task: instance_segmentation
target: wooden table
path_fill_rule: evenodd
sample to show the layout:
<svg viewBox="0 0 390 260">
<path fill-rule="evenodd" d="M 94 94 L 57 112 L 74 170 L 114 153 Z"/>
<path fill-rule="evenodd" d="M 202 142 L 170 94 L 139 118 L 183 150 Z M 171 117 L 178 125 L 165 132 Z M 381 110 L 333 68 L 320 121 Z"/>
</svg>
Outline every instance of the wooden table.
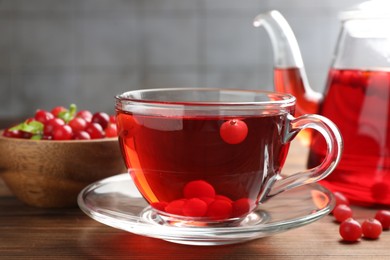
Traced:
<svg viewBox="0 0 390 260">
<path fill-rule="evenodd" d="M 170 243 L 165 241 L 136 235 L 112 228 L 99 223 L 88 217 L 79 208 L 67 209 L 40 209 L 26 206 L 16 199 L 0 181 L 0 259 L 149 259 L 241 259 L 354 259 L 390 259 L 390 231 L 385 231 L 379 240 L 367 240 L 363 239 L 359 242 L 351 244 L 342 242 L 338 233 L 338 225 L 333 220 L 332 216 L 326 216 L 317 222 L 283 233 L 241 244 L 222 246 L 189 246 Z M 306 156 L 306 150 L 299 143 L 294 143 L 289 155 L 285 170 L 292 171 L 303 168 Z M 376 209 L 354 208 L 356 217 L 360 220 L 374 215 Z"/>
</svg>

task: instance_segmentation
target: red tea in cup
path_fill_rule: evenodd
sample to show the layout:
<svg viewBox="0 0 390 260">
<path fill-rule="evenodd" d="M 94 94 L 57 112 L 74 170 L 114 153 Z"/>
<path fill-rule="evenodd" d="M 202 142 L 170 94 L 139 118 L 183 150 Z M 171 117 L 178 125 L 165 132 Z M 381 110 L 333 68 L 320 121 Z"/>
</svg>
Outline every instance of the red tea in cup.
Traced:
<svg viewBox="0 0 390 260">
<path fill-rule="evenodd" d="M 120 142 L 127 166 L 132 169 L 130 173 L 146 199 L 153 205 L 167 204 L 169 209 L 169 204 L 178 200 L 188 200 L 194 198 L 202 199 L 207 205 L 211 204 L 221 196 L 221 200 L 228 200 L 233 203 L 241 199 L 245 199 L 253 205 L 248 205 L 247 213 L 252 209 L 257 201 L 262 187 L 262 183 L 271 180 L 274 175 L 280 172 L 286 157 L 289 143 L 285 144 L 281 139 L 279 132 L 284 130 L 286 122 L 286 115 L 267 115 L 235 118 L 220 116 L 205 117 L 187 116 L 181 117 L 177 116 L 171 117 L 131 114 L 118 111 L 117 117 L 118 125 L 120 129 Z M 233 144 L 228 141 L 241 134 L 245 137 Z M 239 212 L 234 212 L 232 207 L 231 216 L 237 216 Z M 191 217 L 191 213 L 179 212 L 183 215 Z M 214 213 L 209 211 L 200 216 L 206 216 Z M 238 122 L 245 127 L 234 126 Z M 188 189 L 194 189 L 190 195 Z M 273 157 L 272 161 L 265 157 Z M 198 185 L 194 185 L 194 181 L 198 181 Z"/>
<path fill-rule="evenodd" d="M 159 89 L 128 92 L 117 97 L 117 121 L 119 140 L 125 162 L 132 178 L 138 189 L 151 206 L 161 214 L 172 215 L 179 219 L 194 219 L 208 221 L 224 221 L 243 217 L 252 212 L 257 205 L 277 193 L 302 184 L 301 178 L 311 178 L 314 171 L 316 177 L 329 174 L 329 164 L 316 169 L 310 173 L 301 173 L 299 178 L 294 177 L 283 180 L 280 174 L 288 152 L 290 141 L 301 128 L 306 128 L 308 123 L 314 121 L 308 118 L 292 121 L 295 100 L 292 96 L 281 94 L 214 89 Z M 330 158 L 336 158 L 341 149 L 334 149 Z M 270 192 L 276 182 L 281 184 L 276 186 L 275 192 Z M 337 141 L 331 144 L 337 148 Z M 306 125 L 295 126 L 301 122 Z M 330 138 L 334 140 L 333 131 Z"/>
</svg>

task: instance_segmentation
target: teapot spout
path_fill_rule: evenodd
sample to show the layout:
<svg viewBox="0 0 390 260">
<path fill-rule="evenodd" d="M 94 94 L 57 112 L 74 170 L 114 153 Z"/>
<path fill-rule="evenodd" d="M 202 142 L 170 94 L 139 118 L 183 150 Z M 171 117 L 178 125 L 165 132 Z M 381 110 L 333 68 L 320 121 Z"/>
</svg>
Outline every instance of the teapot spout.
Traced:
<svg viewBox="0 0 390 260">
<path fill-rule="evenodd" d="M 296 115 L 318 113 L 319 105 L 324 95 L 315 91 L 309 86 L 302 58 L 298 44 L 294 34 L 291 28 L 286 20 L 279 11 L 273 10 L 266 13 L 260 14 L 254 18 L 253 25 L 257 27 L 263 26 L 266 30 L 270 38 L 272 44 L 274 56 L 274 84 L 276 91 L 287 93 L 289 93 L 295 96 L 297 100 L 296 109 Z"/>
</svg>

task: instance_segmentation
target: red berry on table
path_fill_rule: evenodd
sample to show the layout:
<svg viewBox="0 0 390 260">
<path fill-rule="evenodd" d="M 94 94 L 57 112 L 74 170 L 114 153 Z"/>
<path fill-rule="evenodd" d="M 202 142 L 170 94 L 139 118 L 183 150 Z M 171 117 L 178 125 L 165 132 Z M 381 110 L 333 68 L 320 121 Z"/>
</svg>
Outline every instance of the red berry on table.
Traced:
<svg viewBox="0 0 390 260">
<path fill-rule="evenodd" d="M 182 212 L 183 210 L 183 215 L 191 217 L 202 217 L 206 214 L 208 207 L 207 203 L 204 201 L 198 198 L 194 198 L 187 200 L 183 206 Z"/>
<path fill-rule="evenodd" d="M 52 113 L 54 117 L 58 117 L 61 112 L 63 112 L 67 111 L 67 108 L 66 108 L 62 106 L 58 106 L 54 107 L 51 111 L 51 113 Z"/>
<path fill-rule="evenodd" d="M 73 133 L 72 128 L 68 125 L 62 125 L 57 127 L 53 130 L 52 137 L 53 135 L 53 140 L 71 140 L 73 137 Z"/>
<path fill-rule="evenodd" d="M 337 222 L 342 222 L 347 219 L 352 217 L 353 213 L 351 208 L 347 205 L 344 204 L 340 204 L 335 207 L 333 211 L 333 215 Z"/>
<path fill-rule="evenodd" d="M 352 218 L 348 218 L 340 224 L 339 229 L 340 236 L 344 239 L 343 240 L 350 242 L 354 242 L 360 239 L 362 235 L 362 229 L 361 225 L 357 221 Z"/>
<path fill-rule="evenodd" d="M 380 223 L 377 219 L 371 218 L 367 219 L 362 223 L 362 232 L 364 237 L 366 238 L 373 239 L 378 239 L 382 232 L 382 228 L 381 221 Z"/>
<path fill-rule="evenodd" d="M 76 117 L 80 117 L 84 119 L 88 122 L 91 122 L 93 115 L 90 111 L 86 110 L 80 110 L 80 111 L 76 113 Z"/>
<path fill-rule="evenodd" d="M 34 117 L 35 119 L 36 120 L 44 124 L 49 120 L 53 118 L 54 118 L 53 114 L 52 114 L 49 112 L 44 110 L 38 109 L 36 112 Z"/>
<path fill-rule="evenodd" d="M 116 124 L 112 123 L 109 123 L 105 129 L 105 133 L 106 137 L 116 137 L 118 136 L 117 132 L 117 128 Z"/>
<path fill-rule="evenodd" d="M 390 211 L 388 210 L 381 210 L 377 211 L 377 212 L 375 216 L 375 220 L 376 219 L 381 223 L 383 230 L 388 230 L 390 227 Z"/>
<path fill-rule="evenodd" d="M 238 119 L 233 119 L 225 122 L 221 125 L 220 130 L 220 135 L 223 140 L 224 141 L 229 144 L 238 144 L 242 142 L 246 139 L 248 132 L 248 128 L 245 122 Z"/>
<path fill-rule="evenodd" d="M 89 124 L 88 124 L 85 130 L 87 132 L 90 134 L 91 139 L 95 139 L 104 138 L 105 136 L 104 130 L 103 129 L 101 125 L 97 123 L 91 123 Z"/>
<path fill-rule="evenodd" d="M 233 209 L 232 207 L 232 203 L 229 202 L 225 200 L 222 200 L 218 199 L 220 200 L 215 200 L 208 206 L 208 210 L 207 211 L 206 216 L 214 220 L 222 220 L 230 218 Z"/>
<path fill-rule="evenodd" d="M 92 120 L 91 122 L 100 124 L 101 125 L 103 129 L 105 129 L 109 123 L 110 119 L 108 114 L 103 112 L 98 112 L 94 114 L 93 115 Z"/>
<path fill-rule="evenodd" d="M 187 183 L 184 188 L 183 191 L 184 197 L 188 199 L 193 198 L 198 198 L 207 197 L 214 198 L 216 194 L 213 186 L 207 182 L 203 180 L 195 180 L 197 181 L 192 181 Z"/>
</svg>

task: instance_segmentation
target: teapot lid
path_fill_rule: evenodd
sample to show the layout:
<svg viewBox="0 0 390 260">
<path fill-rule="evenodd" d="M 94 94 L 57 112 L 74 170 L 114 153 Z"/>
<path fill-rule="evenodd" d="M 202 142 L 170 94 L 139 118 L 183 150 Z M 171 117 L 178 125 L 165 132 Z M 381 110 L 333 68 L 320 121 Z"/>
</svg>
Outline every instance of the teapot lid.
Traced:
<svg viewBox="0 0 390 260">
<path fill-rule="evenodd" d="M 368 0 L 370 1 L 366 1 L 354 6 L 350 9 L 345 11 L 340 14 L 340 18 L 342 21 L 354 19 L 362 19 L 385 18 L 390 18 L 390 1 L 388 0 Z"/>
</svg>

